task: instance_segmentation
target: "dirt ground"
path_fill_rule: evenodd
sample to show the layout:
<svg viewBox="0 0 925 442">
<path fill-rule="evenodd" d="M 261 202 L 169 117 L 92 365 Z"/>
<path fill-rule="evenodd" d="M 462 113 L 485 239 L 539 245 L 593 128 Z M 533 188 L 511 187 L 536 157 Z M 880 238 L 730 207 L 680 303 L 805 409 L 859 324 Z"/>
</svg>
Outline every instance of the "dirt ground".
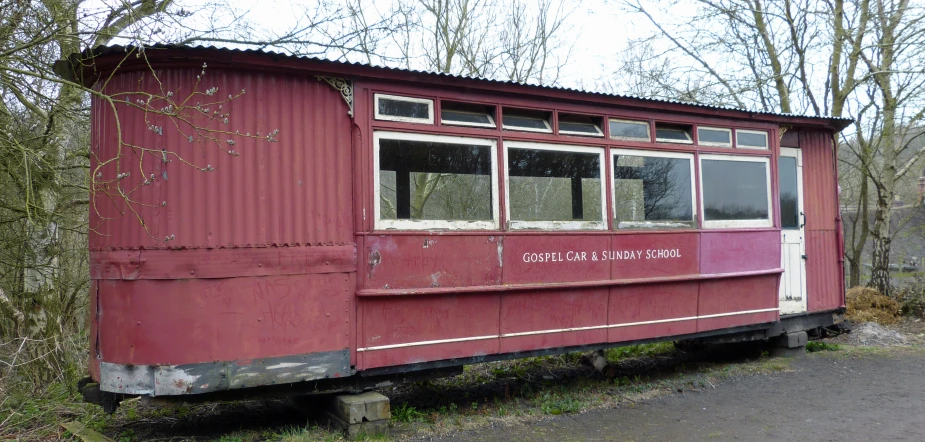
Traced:
<svg viewBox="0 0 925 442">
<path fill-rule="evenodd" d="M 452 434 L 440 440 L 453 441 L 662 441 L 731 440 L 754 441 L 781 440 L 834 441 L 925 440 L 925 350 L 921 349 L 923 324 L 915 324 L 903 331 L 913 347 L 881 347 L 849 352 L 818 352 L 793 360 L 791 370 L 763 375 L 745 376 L 729 380 L 711 389 L 676 394 L 631 405 L 556 417 L 537 422 Z M 848 345 L 859 335 L 838 337 Z"/>
</svg>

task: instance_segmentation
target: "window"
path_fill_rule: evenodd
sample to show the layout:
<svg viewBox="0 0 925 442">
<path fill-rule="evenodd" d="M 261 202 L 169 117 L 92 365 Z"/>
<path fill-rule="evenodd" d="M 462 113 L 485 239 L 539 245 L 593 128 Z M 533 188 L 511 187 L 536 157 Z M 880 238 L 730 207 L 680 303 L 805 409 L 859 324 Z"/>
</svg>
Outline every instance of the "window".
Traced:
<svg viewBox="0 0 925 442">
<path fill-rule="evenodd" d="M 701 145 L 723 147 L 732 147 L 732 138 L 730 129 L 706 127 L 698 127 L 698 143 Z"/>
<path fill-rule="evenodd" d="M 702 211 L 704 218 L 704 227 L 771 227 L 770 208 L 770 193 L 769 160 L 764 157 L 740 157 L 716 155 L 700 155 L 701 167 Z"/>
<path fill-rule="evenodd" d="M 590 116 L 569 114 L 559 114 L 558 124 L 559 124 L 559 134 L 586 136 L 603 137 L 603 133 L 600 128 L 599 119 Z"/>
<path fill-rule="evenodd" d="M 797 158 L 792 156 L 779 156 L 778 161 L 779 183 L 780 211 L 781 225 L 782 229 L 800 229 L 798 185 L 797 166 Z"/>
<path fill-rule="evenodd" d="M 666 125 L 658 123 L 656 125 L 656 141 L 671 143 L 679 143 L 692 144 L 689 127 L 673 125 Z"/>
<path fill-rule="evenodd" d="M 496 128 L 494 117 L 494 107 L 474 104 L 461 103 L 441 101 L 441 123 L 445 125 L 451 125 Z"/>
<path fill-rule="evenodd" d="M 376 229 L 495 229 L 499 227 L 497 206 L 498 194 L 494 171 L 497 164 L 494 140 L 388 132 L 376 132 L 374 136 L 376 179 Z"/>
<path fill-rule="evenodd" d="M 761 131 L 740 130 L 736 130 L 737 146 L 743 148 L 764 149 L 768 149 L 768 137 L 767 132 Z"/>
<path fill-rule="evenodd" d="M 552 133 L 552 130 L 549 121 L 549 112 L 515 109 L 503 109 L 502 120 L 503 129 L 536 132 Z"/>
<path fill-rule="evenodd" d="M 602 177 L 605 176 L 603 168 L 603 149 L 597 148 L 552 145 L 532 143 L 506 142 L 507 172 L 507 205 L 511 229 L 604 229 L 605 202 Z"/>
<path fill-rule="evenodd" d="M 696 219 L 694 210 L 693 161 L 693 154 L 616 150 L 613 157 L 614 223 L 618 229 L 647 228 L 692 228 L 696 226 Z"/>
<path fill-rule="evenodd" d="M 375 94 L 375 118 L 381 120 L 421 123 L 433 124 L 434 121 L 433 100 L 380 94 Z"/>
<path fill-rule="evenodd" d="M 636 121 L 611 119 L 609 122 L 610 138 L 624 140 L 650 141 L 649 124 L 643 121 Z"/>
</svg>

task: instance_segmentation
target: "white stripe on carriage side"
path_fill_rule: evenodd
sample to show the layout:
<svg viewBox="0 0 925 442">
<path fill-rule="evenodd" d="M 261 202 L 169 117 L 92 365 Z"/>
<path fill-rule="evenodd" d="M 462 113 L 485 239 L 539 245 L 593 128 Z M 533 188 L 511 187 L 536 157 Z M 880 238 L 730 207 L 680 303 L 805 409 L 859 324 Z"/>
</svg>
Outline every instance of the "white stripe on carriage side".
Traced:
<svg viewBox="0 0 925 442">
<path fill-rule="evenodd" d="M 482 336 L 436 340 L 387 345 L 362 348 L 358 348 L 357 352 L 380 350 L 418 346 L 440 344 L 461 342 L 481 340 L 498 338 L 500 335 L 490 335 L 486 336 Z"/>
<path fill-rule="evenodd" d="M 361 352 L 428 345 L 473 341 L 500 338 L 506 338 L 544 334 L 583 331 L 612 328 L 616 328 L 686 321 L 700 319 L 708 319 L 722 317 L 778 311 L 780 308 L 771 308 L 767 309 L 762 309 L 687 317 L 617 324 L 544 330 L 472 337 L 425 341 L 358 348 L 356 352 Z"/>
</svg>

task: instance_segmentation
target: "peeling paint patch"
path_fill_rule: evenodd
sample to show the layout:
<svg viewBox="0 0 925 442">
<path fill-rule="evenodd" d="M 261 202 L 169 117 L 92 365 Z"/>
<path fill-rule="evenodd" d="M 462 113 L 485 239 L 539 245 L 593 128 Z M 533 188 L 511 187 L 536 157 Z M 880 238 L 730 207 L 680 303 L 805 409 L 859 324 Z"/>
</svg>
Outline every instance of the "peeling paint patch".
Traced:
<svg viewBox="0 0 925 442">
<path fill-rule="evenodd" d="M 497 249 L 498 263 L 499 267 L 503 267 L 503 237 L 498 239 L 497 245 Z"/>
<path fill-rule="evenodd" d="M 204 393 L 232 389 L 346 376 L 354 374 L 349 362 L 349 350 L 344 350 L 250 360 L 164 366 L 135 366 L 101 362 L 101 389 L 108 392 L 155 396 L 168 396 Z"/>
<path fill-rule="evenodd" d="M 280 363 L 275 365 L 266 367 L 267 370 L 273 370 L 283 368 L 291 368 L 298 367 L 306 364 L 304 363 Z"/>
<path fill-rule="evenodd" d="M 381 256 L 378 250 L 373 250 L 370 254 L 368 259 L 369 269 L 368 277 L 371 279 L 375 273 L 375 269 L 381 262 Z"/>
</svg>

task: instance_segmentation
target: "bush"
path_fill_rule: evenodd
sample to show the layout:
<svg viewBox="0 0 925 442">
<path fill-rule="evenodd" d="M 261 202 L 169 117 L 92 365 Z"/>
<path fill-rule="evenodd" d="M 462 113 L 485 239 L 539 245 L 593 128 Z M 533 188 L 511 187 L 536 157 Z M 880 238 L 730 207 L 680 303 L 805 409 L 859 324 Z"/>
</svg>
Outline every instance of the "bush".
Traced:
<svg viewBox="0 0 925 442">
<path fill-rule="evenodd" d="M 914 285 L 908 285 L 898 288 L 893 291 L 893 295 L 900 306 L 900 310 L 903 315 L 912 316 L 920 318 L 925 318 L 925 285 L 918 284 Z"/>
</svg>

